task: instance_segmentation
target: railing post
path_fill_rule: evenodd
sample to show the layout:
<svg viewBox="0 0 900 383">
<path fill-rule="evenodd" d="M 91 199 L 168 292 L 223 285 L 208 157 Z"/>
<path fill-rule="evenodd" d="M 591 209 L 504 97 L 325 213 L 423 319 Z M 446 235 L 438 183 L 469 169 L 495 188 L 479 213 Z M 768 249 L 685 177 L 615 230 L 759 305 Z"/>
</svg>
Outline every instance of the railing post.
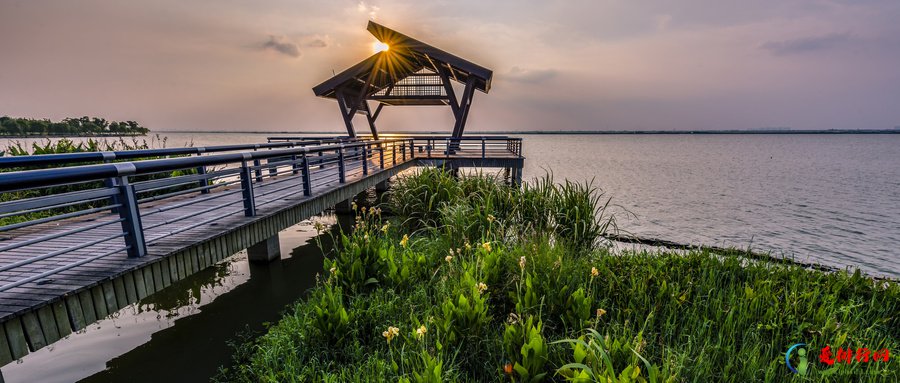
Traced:
<svg viewBox="0 0 900 383">
<path fill-rule="evenodd" d="M 254 194 L 253 189 L 253 178 L 251 174 L 251 170 L 246 160 L 247 155 L 245 155 L 245 159 L 242 163 L 240 176 L 243 201 L 245 216 L 251 217 L 256 215 Z"/>
<path fill-rule="evenodd" d="M 392 151 L 392 165 L 396 165 L 396 146 L 395 142 L 392 141 L 391 143 Z"/>
<path fill-rule="evenodd" d="M 400 146 L 401 151 L 402 161 L 406 162 L 406 147 L 405 143 L 402 143 Z"/>
<path fill-rule="evenodd" d="M 433 139 L 428 138 L 426 145 L 426 149 L 427 157 L 430 158 L 431 158 L 431 154 L 433 145 Z"/>
<path fill-rule="evenodd" d="M 201 189 L 200 194 L 207 194 L 211 191 L 207 188 L 209 185 L 208 178 L 204 177 L 198 182 Z M 196 168 L 196 170 L 198 175 L 204 176 L 208 173 L 205 166 L 200 166 Z M 202 156 L 204 149 L 200 148 L 197 154 L 198 157 Z"/>
<path fill-rule="evenodd" d="M 319 162 L 319 169 L 321 169 L 325 168 L 324 162 L 323 162 L 322 158 L 324 154 L 323 150 L 318 152 Z"/>
<path fill-rule="evenodd" d="M 129 184 L 126 176 L 122 176 L 115 179 L 115 183 L 119 193 L 116 200 L 121 205 L 118 209 L 118 214 L 122 220 L 121 225 L 122 229 L 125 234 L 124 240 L 128 247 L 127 252 L 129 258 L 144 257 L 147 253 L 147 249 L 135 191 L 133 185 Z"/>
<path fill-rule="evenodd" d="M 311 196 L 312 192 L 311 187 L 310 173 L 308 157 L 305 151 L 302 155 L 303 163 L 302 171 L 303 183 L 303 192 L 305 196 Z"/>
<path fill-rule="evenodd" d="M 369 144 L 364 144 L 362 147 L 362 169 L 363 175 L 368 175 L 368 164 L 367 145 Z"/>
<path fill-rule="evenodd" d="M 341 144 L 338 149 L 339 173 L 339 183 L 346 183 L 346 177 L 344 157 L 344 149 L 343 144 Z"/>
<path fill-rule="evenodd" d="M 446 143 L 445 154 L 446 158 L 450 158 L 451 142 L 449 138 L 446 139 Z"/>
<path fill-rule="evenodd" d="M 379 145 L 379 146 L 380 166 L 382 170 L 385 168 L 384 159 L 384 145 L 383 143 Z"/>
<path fill-rule="evenodd" d="M 255 167 L 254 171 L 256 178 L 256 182 L 259 183 L 263 182 L 262 172 L 261 165 L 261 161 L 258 159 L 254 159 L 253 164 L 254 168 Z"/>
<path fill-rule="evenodd" d="M 486 157 L 486 142 L 484 137 L 481 138 L 482 155 L 482 159 L 485 159 Z"/>
<path fill-rule="evenodd" d="M 300 168 L 298 163 L 297 156 L 298 155 L 295 154 L 291 155 L 292 169 L 292 174 L 294 175 L 298 174 Z"/>
<path fill-rule="evenodd" d="M 415 158 L 415 145 L 414 140 L 410 139 L 409 142 L 410 158 L 413 159 Z"/>
<path fill-rule="evenodd" d="M 273 166 L 271 163 L 274 158 L 269 158 L 267 159 L 266 160 L 268 169 L 269 177 L 275 177 L 277 174 L 277 170 L 278 166 L 276 161 L 276 165 Z"/>
</svg>

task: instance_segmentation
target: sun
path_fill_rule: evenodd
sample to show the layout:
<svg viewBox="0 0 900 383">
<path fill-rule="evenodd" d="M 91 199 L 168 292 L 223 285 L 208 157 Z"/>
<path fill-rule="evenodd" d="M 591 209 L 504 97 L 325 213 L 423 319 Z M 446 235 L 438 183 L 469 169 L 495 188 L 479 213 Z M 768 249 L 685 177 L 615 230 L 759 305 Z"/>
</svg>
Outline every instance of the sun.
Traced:
<svg viewBox="0 0 900 383">
<path fill-rule="evenodd" d="M 373 53 L 378 53 L 380 52 L 389 50 L 389 45 L 379 41 L 377 41 L 372 44 Z"/>
</svg>

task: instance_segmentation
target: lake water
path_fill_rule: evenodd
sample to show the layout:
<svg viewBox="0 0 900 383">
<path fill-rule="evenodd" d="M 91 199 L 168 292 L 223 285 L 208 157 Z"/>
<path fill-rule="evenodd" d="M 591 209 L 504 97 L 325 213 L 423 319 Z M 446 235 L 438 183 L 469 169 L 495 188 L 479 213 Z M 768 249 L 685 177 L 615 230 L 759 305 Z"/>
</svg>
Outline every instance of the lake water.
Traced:
<svg viewBox="0 0 900 383">
<path fill-rule="evenodd" d="M 637 235 L 688 243 L 747 247 L 828 265 L 857 267 L 872 274 L 900 277 L 900 182 L 900 135 L 525 135 L 526 180 L 552 170 L 557 180 L 593 181 L 613 200 L 621 229 Z M 213 268 L 194 275 L 69 337 L 1 368 L 6 382 L 132 381 L 137 382 L 205 380 L 230 359 L 232 351 L 228 343 L 244 331 L 262 332 L 264 322 L 277 321 L 283 308 L 303 295 L 321 269 L 322 254 L 316 245 L 316 234 L 307 221 L 281 232 L 282 259 L 267 265 L 248 265 L 244 251 Z M 167 133 L 167 147 L 264 142 L 267 134 L 215 134 Z M 333 215 L 315 218 L 328 224 L 336 221 Z"/>
<path fill-rule="evenodd" d="M 620 229 L 643 237 L 651 237 L 684 243 L 744 247 L 838 267 L 857 267 L 871 274 L 900 277 L 900 135 L 524 135 L 525 179 L 543 175 L 545 171 L 552 171 L 558 181 L 565 179 L 584 181 L 593 180 L 617 206 Z M 191 144 L 198 146 L 261 142 L 276 134 L 164 133 L 169 147 Z"/>
</svg>

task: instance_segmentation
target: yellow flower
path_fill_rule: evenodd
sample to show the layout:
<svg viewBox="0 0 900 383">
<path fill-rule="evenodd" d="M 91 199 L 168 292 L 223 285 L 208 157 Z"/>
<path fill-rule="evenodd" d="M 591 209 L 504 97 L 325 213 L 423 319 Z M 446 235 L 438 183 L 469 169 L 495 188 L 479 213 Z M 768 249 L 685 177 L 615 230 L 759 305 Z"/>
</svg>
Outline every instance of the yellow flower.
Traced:
<svg viewBox="0 0 900 383">
<path fill-rule="evenodd" d="M 352 202 L 351 205 L 352 210 L 356 211 L 357 210 L 357 206 L 356 202 Z"/>
<path fill-rule="evenodd" d="M 454 255 L 454 250 L 452 247 L 450 250 L 449 248 L 449 253 L 451 256 Z"/>
<path fill-rule="evenodd" d="M 424 337 L 427 332 L 427 328 L 423 325 L 422 325 L 416 330 L 416 334 L 419 339 L 425 338 Z"/>
<path fill-rule="evenodd" d="M 487 217 L 488 222 L 492 223 L 495 219 L 496 218 L 492 215 L 490 213 Z"/>
<path fill-rule="evenodd" d="M 336 267 L 331 267 L 329 271 L 330 271 L 331 274 L 333 274 L 337 271 Z"/>
<path fill-rule="evenodd" d="M 320 222 L 316 221 L 313 225 L 318 234 L 320 232 L 324 229 L 324 225 Z"/>
<path fill-rule="evenodd" d="M 479 293 L 483 293 L 488 288 L 486 284 L 482 282 L 479 282 L 476 286 L 479 292 Z"/>
<path fill-rule="evenodd" d="M 399 328 L 391 326 L 389 326 L 387 330 L 382 333 L 382 334 L 386 339 L 389 345 L 393 338 L 399 334 Z"/>
<path fill-rule="evenodd" d="M 383 233 L 387 233 L 389 226 L 389 222 L 382 226 L 381 230 Z"/>
<path fill-rule="evenodd" d="M 598 276 L 599 274 L 599 272 L 597 268 L 596 267 L 592 267 L 591 272 L 591 276 L 594 277 Z"/>
<path fill-rule="evenodd" d="M 596 315 L 598 318 L 601 317 L 607 313 L 607 311 L 603 309 L 597 309 L 596 311 Z"/>
<path fill-rule="evenodd" d="M 364 205 L 361 209 L 361 211 L 364 215 L 367 209 Z"/>
<path fill-rule="evenodd" d="M 491 246 L 490 242 L 485 242 L 482 244 L 482 248 L 487 252 L 491 252 Z"/>
<path fill-rule="evenodd" d="M 453 259 L 453 256 L 449 255 L 445 257 L 445 259 L 447 263 L 451 263 Z"/>
<path fill-rule="evenodd" d="M 519 260 L 519 267 L 522 269 L 524 269 L 526 264 L 526 260 L 525 256 L 521 256 Z"/>
<path fill-rule="evenodd" d="M 472 247 L 470 243 L 468 242 L 466 242 L 465 245 L 466 250 L 469 251 L 473 248 Z"/>
<path fill-rule="evenodd" d="M 400 242 L 400 245 L 405 248 L 407 245 L 409 241 L 409 239 L 408 235 L 404 234 L 404 235 Z"/>
</svg>

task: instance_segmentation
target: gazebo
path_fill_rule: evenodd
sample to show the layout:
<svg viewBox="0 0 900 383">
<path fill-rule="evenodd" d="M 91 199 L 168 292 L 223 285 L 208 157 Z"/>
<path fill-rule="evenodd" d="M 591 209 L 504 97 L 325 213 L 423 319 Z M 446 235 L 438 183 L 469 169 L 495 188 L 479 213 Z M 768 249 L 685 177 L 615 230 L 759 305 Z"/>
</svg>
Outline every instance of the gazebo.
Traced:
<svg viewBox="0 0 900 383">
<path fill-rule="evenodd" d="M 366 29 L 388 48 L 343 71 L 313 88 L 315 95 L 336 100 L 349 136 L 357 137 L 352 121 L 355 114 L 364 114 L 374 139 L 379 138 L 375 123 L 384 106 L 450 106 L 455 121 L 451 137 L 460 138 L 463 134 L 475 91 L 489 93 L 493 71 L 371 21 Z M 465 84 L 462 93 L 458 98 L 450 80 Z"/>
</svg>

